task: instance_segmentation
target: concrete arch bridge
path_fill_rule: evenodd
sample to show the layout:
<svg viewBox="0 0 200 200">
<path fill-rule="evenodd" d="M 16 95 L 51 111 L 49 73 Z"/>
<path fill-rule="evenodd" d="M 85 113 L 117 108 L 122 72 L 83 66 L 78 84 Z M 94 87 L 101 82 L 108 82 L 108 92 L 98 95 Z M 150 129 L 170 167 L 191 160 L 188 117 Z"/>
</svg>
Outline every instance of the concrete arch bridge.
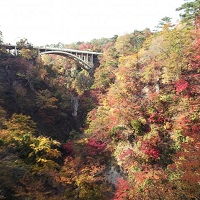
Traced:
<svg viewBox="0 0 200 200">
<path fill-rule="evenodd" d="M 17 55 L 19 51 L 23 48 L 32 49 L 34 49 L 38 51 L 38 55 L 51 54 L 58 55 L 71 58 L 72 59 L 79 62 L 82 68 L 88 71 L 88 72 L 92 72 L 98 65 L 99 64 L 98 60 L 98 56 L 102 54 L 103 53 L 88 51 L 84 51 L 71 49 L 61 48 L 40 47 L 33 46 L 29 47 L 19 47 L 16 45 L 6 44 L 2 44 L 0 45 L 8 50 L 14 50 L 14 54 Z"/>
</svg>

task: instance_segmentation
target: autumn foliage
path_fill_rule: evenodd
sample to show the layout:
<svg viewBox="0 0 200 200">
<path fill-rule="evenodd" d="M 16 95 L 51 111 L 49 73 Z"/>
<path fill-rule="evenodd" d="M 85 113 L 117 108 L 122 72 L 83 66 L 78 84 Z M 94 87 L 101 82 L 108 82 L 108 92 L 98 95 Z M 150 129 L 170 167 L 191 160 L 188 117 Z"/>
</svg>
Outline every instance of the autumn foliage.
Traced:
<svg viewBox="0 0 200 200">
<path fill-rule="evenodd" d="M 187 11 L 188 7 L 192 11 L 183 15 L 183 20 L 174 26 L 170 24 L 169 18 L 163 18 L 158 30 L 153 33 L 148 29 L 110 38 L 95 39 L 90 42 L 65 45 L 60 43 L 53 46 L 72 48 L 83 50 L 101 51 L 103 53 L 99 58 L 99 66 L 91 73 L 84 71 L 78 63 L 68 58 L 53 55 L 49 56 L 45 55 L 41 60 L 37 58 L 32 48 L 24 48 L 29 44 L 26 40 L 22 40 L 17 43 L 23 48 L 18 57 L 13 55 L 0 46 L 0 199 L 76 200 L 152 200 L 156 199 L 195 200 L 200 199 L 200 105 L 200 35 L 198 21 L 199 17 L 198 0 L 183 5 L 180 9 Z M 73 111 L 72 98 L 78 101 L 77 117 L 72 115 Z"/>
</svg>

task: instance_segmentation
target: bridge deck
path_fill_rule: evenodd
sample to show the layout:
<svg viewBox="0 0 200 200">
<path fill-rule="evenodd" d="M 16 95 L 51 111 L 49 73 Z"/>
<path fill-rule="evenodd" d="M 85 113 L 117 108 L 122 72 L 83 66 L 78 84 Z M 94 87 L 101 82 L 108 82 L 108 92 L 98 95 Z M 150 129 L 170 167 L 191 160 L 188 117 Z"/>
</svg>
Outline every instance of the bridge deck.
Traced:
<svg viewBox="0 0 200 200">
<path fill-rule="evenodd" d="M 28 46 L 23 48 L 31 48 L 39 50 L 40 52 L 49 51 L 61 51 L 75 53 L 91 54 L 97 55 L 101 55 L 103 53 L 98 52 L 88 51 L 77 50 L 73 49 L 62 48 L 58 48 L 44 47 L 32 46 Z M 18 45 L 7 44 L 1 44 L 1 46 L 5 47 L 7 49 L 20 49 L 20 48 L 16 46 Z"/>
</svg>

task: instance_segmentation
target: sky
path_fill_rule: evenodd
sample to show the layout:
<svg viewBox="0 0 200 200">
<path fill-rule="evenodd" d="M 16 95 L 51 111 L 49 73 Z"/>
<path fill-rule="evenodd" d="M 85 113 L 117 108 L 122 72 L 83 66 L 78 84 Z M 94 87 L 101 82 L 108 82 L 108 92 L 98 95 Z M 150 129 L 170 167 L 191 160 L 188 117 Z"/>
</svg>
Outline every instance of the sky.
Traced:
<svg viewBox="0 0 200 200">
<path fill-rule="evenodd" d="M 21 39 L 25 38 L 35 46 L 40 46 L 50 44 L 56 44 L 59 42 L 66 44 L 81 41 L 88 42 L 93 39 L 106 38 L 110 38 L 116 35 L 122 35 L 133 32 L 135 30 L 143 30 L 146 28 L 155 29 L 161 19 L 166 16 L 172 18 L 172 22 L 176 23 L 179 19 L 179 12 L 174 11 L 184 3 L 184 0 L 6 0 L 1 1 L 0 22 L 0 30 L 3 34 L 3 39 L 4 43 L 9 43 L 14 44 Z"/>
</svg>

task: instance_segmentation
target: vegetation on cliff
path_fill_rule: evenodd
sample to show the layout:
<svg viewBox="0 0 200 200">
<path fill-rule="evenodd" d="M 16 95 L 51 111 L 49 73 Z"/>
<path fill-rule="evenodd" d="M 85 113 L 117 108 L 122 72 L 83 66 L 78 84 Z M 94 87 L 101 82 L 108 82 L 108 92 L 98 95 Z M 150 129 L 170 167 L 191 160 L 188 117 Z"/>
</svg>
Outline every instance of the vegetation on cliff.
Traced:
<svg viewBox="0 0 200 200">
<path fill-rule="evenodd" d="M 100 63 L 92 76 L 82 69 L 79 64 L 67 58 L 53 55 L 46 55 L 39 59 L 36 53 L 27 40 L 21 40 L 17 43 L 22 48 L 18 57 L 13 55 L 0 46 L 0 199 L 18 200 L 25 199 L 39 199 L 60 200 L 64 199 L 97 200 L 137 200 L 178 199 L 189 200 L 200 199 L 200 105 L 200 51 L 199 0 L 184 3 L 178 10 L 183 10 L 182 19 L 178 24 L 172 25 L 168 17 L 163 18 L 156 32 L 152 32 L 148 29 L 110 38 L 95 39 L 87 43 L 80 42 L 75 44 L 67 45 L 61 43 L 52 46 L 97 51 L 104 53 L 99 57 Z M 74 98 L 78 101 L 78 107 L 77 116 L 73 115 L 74 109 L 72 102 Z M 0 44 L 3 42 L 1 33 Z"/>
</svg>

